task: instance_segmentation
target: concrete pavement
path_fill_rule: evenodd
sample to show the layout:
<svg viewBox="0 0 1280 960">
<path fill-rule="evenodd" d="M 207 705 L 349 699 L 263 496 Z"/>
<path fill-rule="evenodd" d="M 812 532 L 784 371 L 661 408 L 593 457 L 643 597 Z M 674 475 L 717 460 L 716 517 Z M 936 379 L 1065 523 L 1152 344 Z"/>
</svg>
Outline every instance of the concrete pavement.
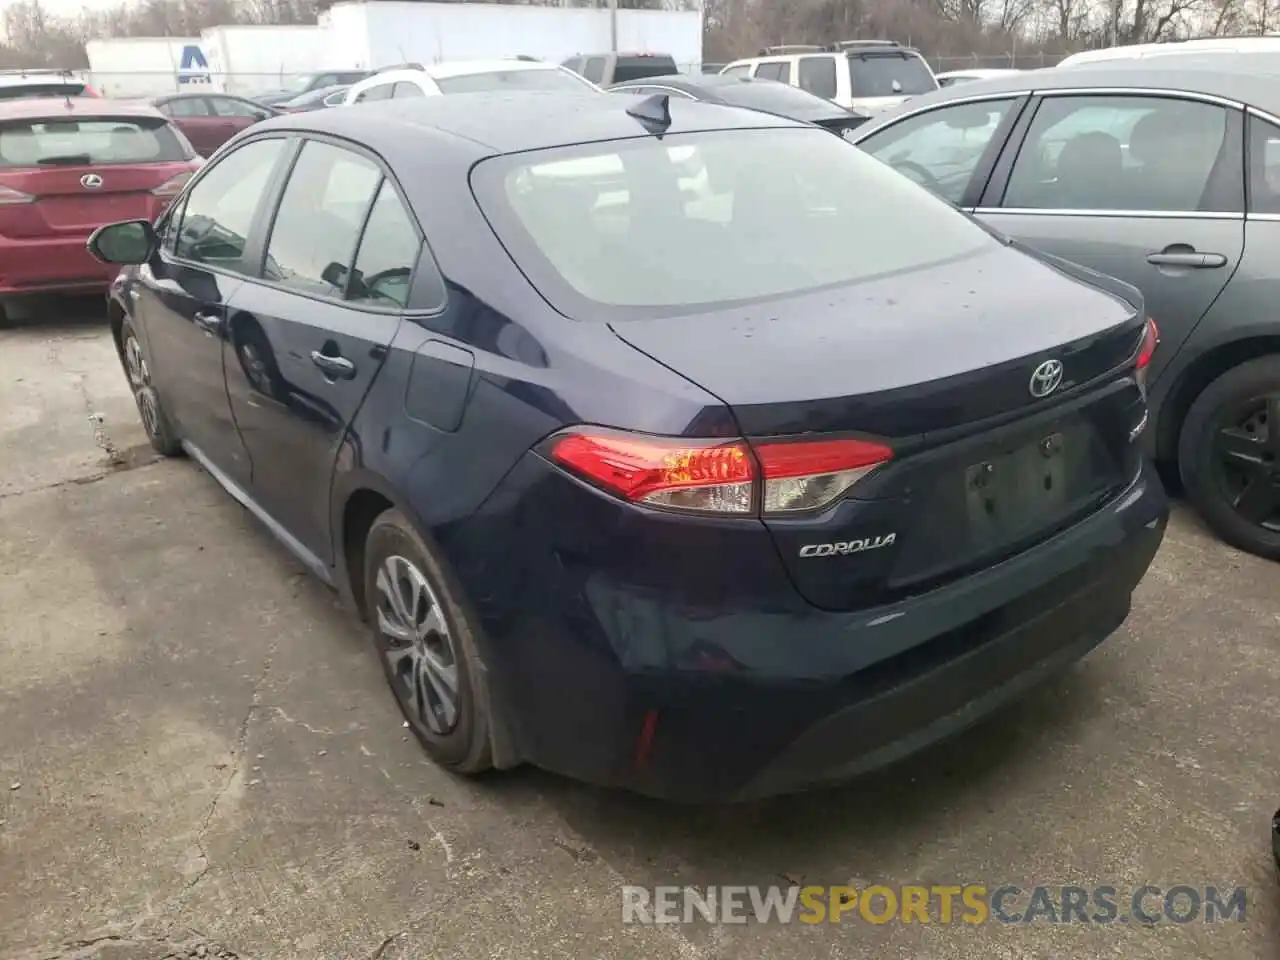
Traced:
<svg viewBox="0 0 1280 960">
<path fill-rule="evenodd" d="M 358 628 L 244 510 L 190 463 L 152 459 L 104 327 L 75 303 L 0 336 L 0 958 L 151 960 L 173 956 L 268 958 L 812 958 L 1275 957 L 1280 954 L 1280 893 L 1268 856 L 1268 821 L 1280 798 L 1280 568 L 1222 547 L 1180 512 L 1124 630 L 1069 674 L 961 738 L 900 767 L 844 788 L 743 807 L 689 810 L 590 788 L 527 769 L 467 783 L 440 772 L 409 739 Z M 1125 890 L 1146 884 L 1250 888 L 1244 923 L 871 925 L 849 914 L 841 925 L 640 927 L 621 924 L 621 884 L 791 884 L 1108 884 Z"/>
</svg>

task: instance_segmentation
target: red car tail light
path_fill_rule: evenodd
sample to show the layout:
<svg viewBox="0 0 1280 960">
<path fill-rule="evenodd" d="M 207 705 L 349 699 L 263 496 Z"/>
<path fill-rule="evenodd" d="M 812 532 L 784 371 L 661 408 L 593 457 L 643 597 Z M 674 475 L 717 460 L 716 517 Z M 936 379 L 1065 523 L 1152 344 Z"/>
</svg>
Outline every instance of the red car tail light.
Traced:
<svg viewBox="0 0 1280 960">
<path fill-rule="evenodd" d="M 192 171 L 186 171 L 169 179 L 159 186 L 152 190 L 153 195 L 161 197 L 171 198 L 177 196 L 191 177 L 193 173 Z"/>
<path fill-rule="evenodd" d="M 9 187 L 0 186 L 0 205 L 19 204 L 32 202 L 35 198 L 30 195 Z"/>
<path fill-rule="evenodd" d="M 812 510 L 830 504 L 876 467 L 892 459 L 893 451 L 881 443 L 852 439 L 814 441 L 762 440 L 749 447 L 745 442 L 644 436 L 596 428 L 576 428 L 557 437 L 550 446 L 550 458 L 581 477 L 627 501 L 698 513 L 748 515 L 760 508 L 766 516 Z"/>
<path fill-rule="evenodd" d="M 1153 318 L 1148 317 L 1146 321 L 1143 340 L 1138 353 L 1135 366 L 1139 370 L 1144 370 L 1150 363 L 1159 342 L 1159 334 L 1158 327 Z"/>
</svg>

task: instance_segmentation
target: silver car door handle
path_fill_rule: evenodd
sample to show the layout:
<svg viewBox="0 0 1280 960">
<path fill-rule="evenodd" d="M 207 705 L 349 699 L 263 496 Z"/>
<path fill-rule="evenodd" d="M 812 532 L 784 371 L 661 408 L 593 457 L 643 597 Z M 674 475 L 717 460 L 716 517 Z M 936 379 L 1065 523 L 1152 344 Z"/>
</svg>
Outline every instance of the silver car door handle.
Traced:
<svg viewBox="0 0 1280 960">
<path fill-rule="evenodd" d="M 193 314 L 193 321 L 197 327 L 207 334 L 217 336 L 221 334 L 223 327 L 223 319 L 220 315 L 201 311 L 198 311 Z"/>
<path fill-rule="evenodd" d="M 1167 253 L 1162 252 L 1149 254 L 1146 259 L 1149 264 L 1160 266 L 1177 266 L 1193 268 L 1219 268 L 1226 265 L 1228 259 L 1225 255 L 1214 253 L 1182 252 L 1173 252 Z"/>
<path fill-rule="evenodd" d="M 312 361 L 327 377 L 335 379 L 352 379 L 356 374 L 356 367 L 352 361 L 343 357 L 336 357 L 327 355 L 318 351 L 313 351 L 310 356 Z"/>
</svg>

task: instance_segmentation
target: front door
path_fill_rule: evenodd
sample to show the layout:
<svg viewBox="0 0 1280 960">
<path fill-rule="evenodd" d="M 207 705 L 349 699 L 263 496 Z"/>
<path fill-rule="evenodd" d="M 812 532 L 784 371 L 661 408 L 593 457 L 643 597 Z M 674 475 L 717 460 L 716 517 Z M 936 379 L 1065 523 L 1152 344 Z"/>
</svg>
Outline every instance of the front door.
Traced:
<svg viewBox="0 0 1280 960">
<path fill-rule="evenodd" d="M 233 414 L 253 462 L 253 497 L 317 560 L 328 566 L 333 557 L 329 523 L 330 483 L 339 446 L 380 368 L 399 325 L 420 243 L 418 234 L 393 186 L 383 179 L 381 168 L 366 155 L 322 141 L 308 141 L 302 148 L 285 187 L 266 248 L 262 280 L 239 287 L 229 304 L 229 337 L 226 350 L 227 388 Z"/>
<path fill-rule="evenodd" d="M 227 306 L 244 281 L 254 259 L 254 238 L 264 198 L 284 152 L 285 139 L 268 139 L 246 144 L 209 166 L 173 213 L 164 231 L 162 248 L 148 265 L 141 267 L 133 306 L 143 325 L 155 384 L 180 436 L 237 484 L 246 486 L 250 478 L 250 461 L 232 417 L 224 380 L 222 343 L 227 335 Z"/>
<path fill-rule="evenodd" d="M 1153 380 L 1217 298 L 1239 263 L 1244 248 L 1242 126 L 1240 111 L 1186 97 L 1146 95 L 1045 95 L 1028 127 L 1024 140 L 1005 149 L 1018 151 L 1011 168 L 993 178 L 977 214 L 997 229 L 1033 247 L 1126 281 L 1143 291 L 1147 311 L 1159 325 L 1162 345 L 1153 363 Z"/>
</svg>

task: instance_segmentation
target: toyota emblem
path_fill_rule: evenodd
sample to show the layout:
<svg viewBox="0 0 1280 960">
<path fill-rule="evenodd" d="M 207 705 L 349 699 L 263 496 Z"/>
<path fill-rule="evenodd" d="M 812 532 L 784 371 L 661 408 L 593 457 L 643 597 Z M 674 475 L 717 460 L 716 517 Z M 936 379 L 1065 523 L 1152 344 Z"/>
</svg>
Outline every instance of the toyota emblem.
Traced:
<svg viewBox="0 0 1280 960">
<path fill-rule="evenodd" d="M 96 174 L 89 173 L 80 178 L 81 186 L 87 189 L 97 189 L 101 187 L 103 183 L 102 177 Z"/>
<path fill-rule="evenodd" d="M 1036 398 L 1043 398 L 1053 393 L 1061 384 L 1064 371 L 1062 362 L 1054 358 L 1041 363 L 1032 373 L 1029 384 L 1029 393 Z"/>
</svg>

